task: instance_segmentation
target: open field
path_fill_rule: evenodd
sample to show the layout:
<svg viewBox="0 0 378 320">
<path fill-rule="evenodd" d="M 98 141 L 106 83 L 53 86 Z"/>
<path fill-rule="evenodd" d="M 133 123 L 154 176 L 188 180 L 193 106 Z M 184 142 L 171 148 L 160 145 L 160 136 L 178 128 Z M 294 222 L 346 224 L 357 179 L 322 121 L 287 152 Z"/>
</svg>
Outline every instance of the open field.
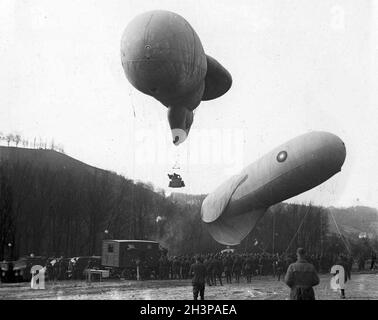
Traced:
<svg viewBox="0 0 378 320">
<path fill-rule="evenodd" d="M 171 300 L 192 300 L 192 290 L 190 280 L 175 280 L 123 281 L 107 280 L 102 282 L 68 281 L 61 281 L 56 283 L 46 282 L 46 290 L 32 290 L 29 283 L 0 284 L 0 299 L 51 299 L 56 300 L 77 299 L 102 300 L 113 299 L 136 300 L 164 299 Z M 243 278 L 239 285 L 235 283 L 206 287 L 205 296 L 206 300 L 217 300 L 221 299 L 232 300 L 242 300 L 246 299 L 257 300 L 286 300 L 290 291 L 282 281 L 278 281 L 269 276 L 255 277 L 249 285 Z M 378 299 L 378 274 L 352 274 L 352 280 L 347 283 L 346 295 L 348 299 Z M 322 275 L 320 284 L 315 289 L 317 299 L 326 300 L 339 299 L 339 295 L 329 288 L 330 276 Z"/>
</svg>

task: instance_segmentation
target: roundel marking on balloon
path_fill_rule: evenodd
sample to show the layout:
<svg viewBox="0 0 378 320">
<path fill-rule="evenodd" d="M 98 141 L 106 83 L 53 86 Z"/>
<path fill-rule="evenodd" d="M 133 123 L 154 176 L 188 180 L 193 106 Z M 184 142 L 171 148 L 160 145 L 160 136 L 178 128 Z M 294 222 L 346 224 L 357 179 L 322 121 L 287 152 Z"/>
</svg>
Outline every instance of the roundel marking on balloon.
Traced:
<svg viewBox="0 0 378 320">
<path fill-rule="evenodd" d="M 145 45 L 145 56 L 148 61 L 151 57 L 151 46 L 149 45 Z"/>
<path fill-rule="evenodd" d="M 285 151 L 280 151 L 277 156 L 277 161 L 280 162 L 284 162 L 287 158 L 287 152 Z"/>
</svg>

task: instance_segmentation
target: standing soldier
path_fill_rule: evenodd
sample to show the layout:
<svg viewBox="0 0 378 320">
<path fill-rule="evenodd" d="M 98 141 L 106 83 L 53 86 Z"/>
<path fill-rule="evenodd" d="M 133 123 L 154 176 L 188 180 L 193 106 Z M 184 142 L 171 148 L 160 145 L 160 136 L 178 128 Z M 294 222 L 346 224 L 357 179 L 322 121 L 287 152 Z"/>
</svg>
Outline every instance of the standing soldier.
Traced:
<svg viewBox="0 0 378 320">
<path fill-rule="evenodd" d="M 232 282 L 232 269 L 233 263 L 232 259 L 230 255 L 227 255 L 223 260 L 223 264 L 226 280 L 226 282 L 231 284 Z"/>
<path fill-rule="evenodd" d="M 58 259 L 54 259 L 50 262 L 52 266 L 52 278 L 54 283 L 58 280 L 59 268 L 59 264 L 57 260 Z"/>
<path fill-rule="evenodd" d="M 275 278 L 277 270 L 276 269 L 278 258 L 278 252 L 275 256 L 274 254 L 271 259 L 272 264 L 271 268 L 272 267 L 273 278 Z"/>
<path fill-rule="evenodd" d="M 146 258 L 145 258 L 141 260 L 141 276 L 142 280 L 149 280 L 151 277 L 151 269 Z"/>
<path fill-rule="evenodd" d="M 53 277 L 53 268 L 48 258 L 45 265 L 46 269 L 46 273 L 45 274 L 48 280 L 51 281 Z"/>
<path fill-rule="evenodd" d="M 240 277 L 242 268 L 242 264 L 241 259 L 239 255 L 236 255 L 234 259 L 232 270 L 232 272 L 235 276 L 235 281 L 238 283 L 240 283 Z"/>
<path fill-rule="evenodd" d="M 348 280 L 351 280 L 351 273 L 353 266 L 354 260 L 351 254 L 350 253 L 347 259 L 348 259 L 349 274 L 348 272 Z"/>
<path fill-rule="evenodd" d="M 173 279 L 180 279 L 180 270 L 181 264 L 178 258 L 178 257 L 175 256 L 172 264 L 172 269 Z"/>
<path fill-rule="evenodd" d="M 86 276 L 88 281 L 92 278 L 91 277 L 90 271 L 93 267 L 91 259 L 90 261 L 89 259 L 84 270 Z"/>
<path fill-rule="evenodd" d="M 212 255 L 210 259 L 211 271 L 210 270 L 211 274 L 211 280 L 213 285 L 216 286 L 216 270 L 217 266 L 216 255 Z"/>
<path fill-rule="evenodd" d="M 59 280 L 66 280 L 67 278 L 67 274 L 68 264 L 66 259 L 65 259 L 63 255 L 60 259 L 59 264 Z"/>
<path fill-rule="evenodd" d="M 198 255 L 196 258 L 196 263 L 192 264 L 190 268 L 189 273 L 192 277 L 193 295 L 194 300 L 197 300 L 199 294 L 201 300 L 204 300 L 205 283 L 206 271 L 204 264 L 203 265 L 202 260 Z"/>
<path fill-rule="evenodd" d="M 164 275 L 165 261 L 165 255 L 163 254 L 162 253 L 159 259 L 159 279 L 162 280 L 164 279 Z"/>
<path fill-rule="evenodd" d="M 377 256 L 376 258 L 376 254 L 374 250 L 372 250 L 371 255 L 371 263 L 370 270 L 373 270 L 376 262 Z"/>
<path fill-rule="evenodd" d="M 259 270 L 259 275 L 263 275 L 264 271 L 263 269 L 264 265 L 264 258 L 262 253 L 259 258 L 258 264 Z"/>
<path fill-rule="evenodd" d="M 188 279 L 189 275 L 190 265 L 191 267 L 190 258 L 188 257 L 189 256 L 185 257 L 183 264 L 183 275 L 184 279 Z"/>
<path fill-rule="evenodd" d="M 284 266 L 283 260 L 278 255 L 275 267 L 275 271 L 278 278 L 278 281 L 280 281 L 281 276 L 283 272 Z"/>
<path fill-rule="evenodd" d="M 209 286 L 211 286 L 213 283 L 212 265 L 212 260 L 211 255 L 208 255 L 204 263 L 204 264 L 206 271 L 206 281 Z"/>
<path fill-rule="evenodd" d="M 267 254 L 265 257 L 264 264 L 264 268 L 266 275 L 273 274 L 273 259 L 270 254 Z"/>
<path fill-rule="evenodd" d="M 216 281 L 218 277 L 221 286 L 223 286 L 222 279 L 223 270 L 223 266 L 222 262 L 218 256 L 216 254 L 213 259 L 213 274 L 214 284 L 216 287 Z"/>
<path fill-rule="evenodd" d="M 285 278 L 285 283 L 289 286 L 291 290 L 290 295 L 290 300 L 315 300 L 315 296 L 314 291 L 312 287 L 319 284 L 319 278 L 313 265 L 309 263 L 305 260 L 305 250 L 302 248 L 297 248 L 297 261 L 289 265 Z"/>
<path fill-rule="evenodd" d="M 184 258 L 185 257 L 181 256 L 179 258 L 180 265 L 179 270 L 179 279 L 184 279 Z"/>
<path fill-rule="evenodd" d="M 252 266 L 253 270 L 252 274 L 256 276 L 257 274 L 258 276 L 258 258 L 257 254 L 254 254 L 252 258 Z"/>
<path fill-rule="evenodd" d="M 174 278 L 173 271 L 173 258 L 171 257 L 169 257 L 168 261 L 168 265 L 169 273 L 168 271 L 169 275 L 169 278 L 172 279 Z"/>
<path fill-rule="evenodd" d="M 251 281 L 251 278 L 253 270 L 253 263 L 252 258 L 249 254 L 246 258 L 244 266 L 244 272 L 246 276 L 247 282 L 248 283 L 252 282 Z"/>
</svg>

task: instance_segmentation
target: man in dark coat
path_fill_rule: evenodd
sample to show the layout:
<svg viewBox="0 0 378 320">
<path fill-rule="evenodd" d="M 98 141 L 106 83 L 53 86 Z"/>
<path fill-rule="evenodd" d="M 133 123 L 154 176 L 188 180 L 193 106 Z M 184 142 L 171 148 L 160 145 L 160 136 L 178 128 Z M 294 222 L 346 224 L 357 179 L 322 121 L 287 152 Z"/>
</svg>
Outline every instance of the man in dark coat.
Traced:
<svg viewBox="0 0 378 320">
<path fill-rule="evenodd" d="M 277 275 L 278 279 L 278 281 L 280 281 L 283 271 L 284 267 L 284 263 L 282 259 L 278 256 L 276 261 L 275 262 L 275 274 Z"/>
<path fill-rule="evenodd" d="M 375 252 L 376 251 L 372 250 L 371 255 L 371 263 L 370 270 L 373 270 L 376 262 L 377 257 Z"/>
<path fill-rule="evenodd" d="M 246 258 L 244 265 L 244 271 L 247 281 L 248 284 L 249 282 L 250 284 L 253 271 L 253 263 L 252 258 L 249 254 Z"/>
<path fill-rule="evenodd" d="M 224 259 L 223 261 L 223 265 L 227 283 L 231 283 L 232 281 L 232 271 L 233 261 L 230 255 L 228 254 Z"/>
<path fill-rule="evenodd" d="M 219 281 L 221 286 L 223 285 L 222 281 L 223 267 L 222 261 L 220 259 L 216 254 L 213 258 L 212 262 L 213 268 L 213 277 L 215 287 L 217 284 L 217 278 Z"/>
<path fill-rule="evenodd" d="M 52 279 L 54 283 L 58 280 L 59 274 L 59 263 L 58 259 L 54 259 L 54 260 L 50 262 L 52 266 Z"/>
<path fill-rule="evenodd" d="M 185 257 L 184 260 L 183 265 L 182 269 L 183 267 L 183 277 L 184 279 L 188 279 L 190 267 L 191 265 L 189 257 Z"/>
<path fill-rule="evenodd" d="M 201 258 L 197 256 L 196 258 L 196 262 L 190 266 L 189 274 L 192 276 L 193 296 L 194 300 L 197 300 L 199 294 L 201 300 L 204 300 L 205 283 L 206 273 L 206 269 L 203 263 Z"/>
<path fill-rule="evenodd" d="M 232 272 L 235 276 L 235 280 L 238 284 L 240 281 L 240 277 L 242 269 L 242 261 L 239 255 L 236 255 L 234 259 L 232 270 Z"/>
<path fill-rule="evenodd" d="M 45 266 L 46 267 L 45 276 L 49 281 L 53 280 L 53 267 L 50 262 L 51 261 L 47 260 Z"/>
<path fill-rule="evenodd" d="M 178 257 L 174 257 L 174 259 L 172 265 L 172 269 L 173 279 L 180 279 L 181 277 L 180 272 L 181 266 L 181 262 Z"/>
<path fill-rule="evenodd" d="M 161 280 L 165 279 L 165 271 L 166 259 L 167 259 L 165 255 L 163 253 L 159 259 L 159 279 Z"/>
<path fill-rule="evenodd" d="M 290 300 L 315 300 L 315 296 L 314 291 L 312 287 L 319 284 L 319 278 L 316 271 L 314 266 L 305 260 L 305 250 L 302 248 L 298 248 L 297 253 L 297 261 L 289 265 L 285 278 L 285 283 L 289 286 L 291 290 L 290 295 Z"/>
<path fill-rule="evenodd" d="M 61 280 L 66 280 L 67 278 L 68 263 L 67 259 L 63 258 L 65 257 L 63 256 L 62 255 L 59 261 L 59 268 L 58 272 L 59 274 L 58 279 Z"/>
<path fill-rule="evenodd" d="M 204 264 L 206 271 L 206 281 L 208 285 L 209 286 L 213 285 L 213 268 L 212 259 L 211 255 L 208 255 L 204 262 Z"/>
</svg>

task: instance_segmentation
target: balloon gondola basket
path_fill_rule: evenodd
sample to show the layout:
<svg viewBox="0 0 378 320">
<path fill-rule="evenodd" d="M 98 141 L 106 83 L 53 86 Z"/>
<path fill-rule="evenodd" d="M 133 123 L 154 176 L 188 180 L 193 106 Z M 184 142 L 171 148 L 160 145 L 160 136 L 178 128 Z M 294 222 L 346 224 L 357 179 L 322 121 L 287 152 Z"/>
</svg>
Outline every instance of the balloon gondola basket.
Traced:
<svg viewBox="0 0 378 320">
<path fill-rule="evenodd" d="M 173 174 L 168 174 L 169 179 L 170 179 L 169 183 L 169 187 L 172 188 L 180 188 L 185 187 L 185 184 L 180 175 L 179 175 L 175 173 Z"/>
</svg>

